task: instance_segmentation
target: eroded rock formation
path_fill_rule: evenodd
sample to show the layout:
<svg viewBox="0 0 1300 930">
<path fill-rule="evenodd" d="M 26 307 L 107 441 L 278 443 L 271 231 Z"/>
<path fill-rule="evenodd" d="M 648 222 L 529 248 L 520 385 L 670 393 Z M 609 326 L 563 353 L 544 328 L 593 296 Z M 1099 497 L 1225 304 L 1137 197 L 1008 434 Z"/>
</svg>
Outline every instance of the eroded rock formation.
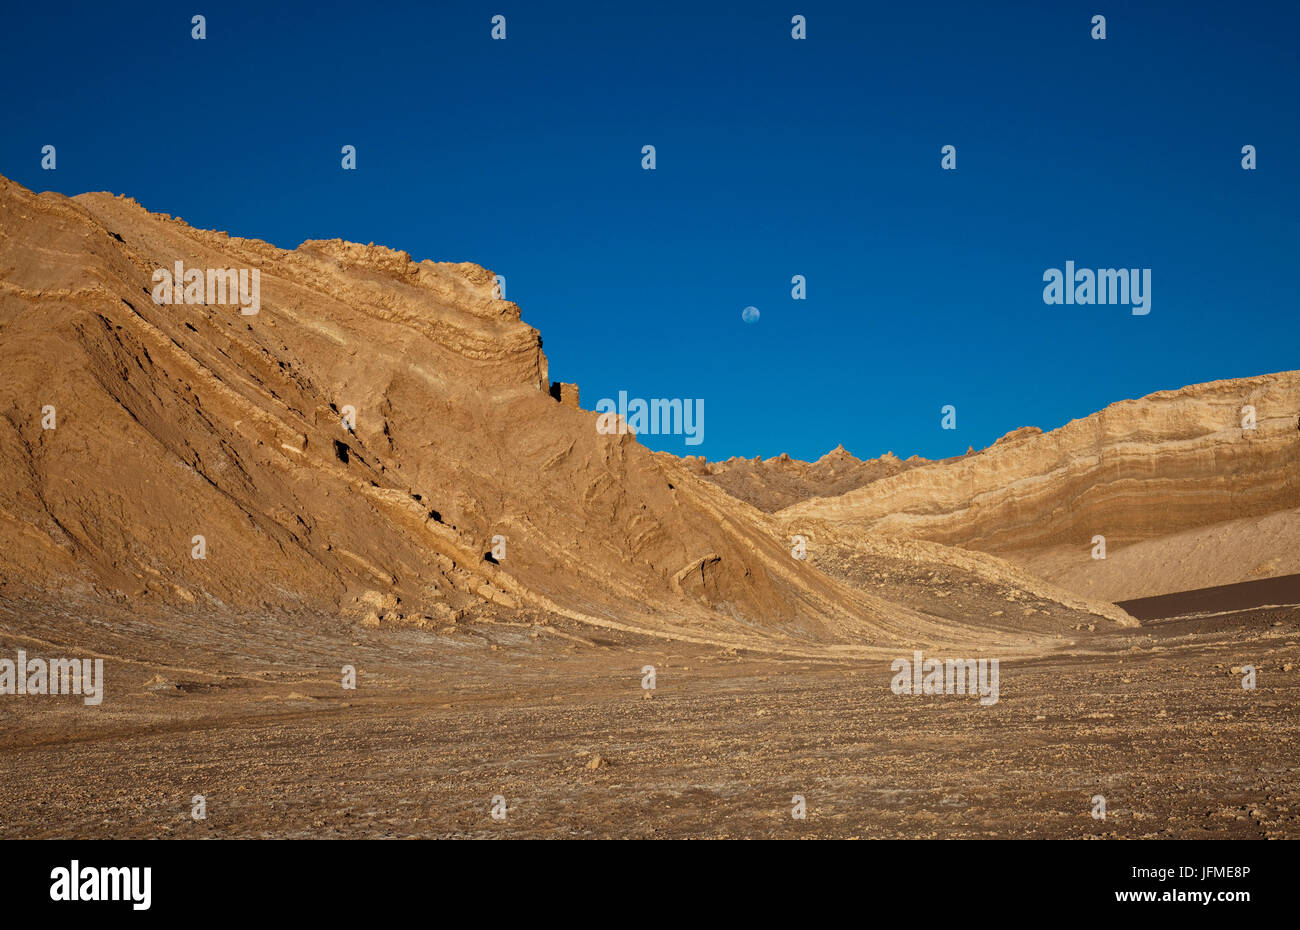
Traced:
<svg viewBox="0 0 1300 930">
<path fill-rule="evenodd" d="M 446 623 L 472 612 L 486 616 L 519 611 L 726 645 L 785 650 L 896 650 L 900 644 L 977 643 L 1011 652 L 1047 649 L 1085 618 L 1127 622 L 1122 612 L 1042 586 L 1052 608 L 1032 621 L 978 615 L 965 619 L 891 599 L 889 587 L 866 584 L 852 571 L 791 557 L 791 544 L 771 518 L 699 477 L 678 458 L 648 451 L 631 436 L 598 434 L 595 414 L 554 400 L 538 333 L 521 321 L 519 307 L 493 297 L 493 274 L 477 265 L 416 262 L 405 252 L 338 241 L 310 241 L 292 251 L 204 230 L 110 194 L 40 195 L 0 180 L 0 328 L 6 345 L 0 391 L 0 592 L 9 597 L 99 598 L 182 611 L 237 609 L 331 612 L 363 623 Z M 155 272 L 180 262 L 184 269 L 257 270 L 261 309 L 247 314 L 236 301 L 154 302 Z M 982 589 L 1036 584 L 1006 564 L 978 563 L 938 547 L 926 558 Z"/>
</svg>

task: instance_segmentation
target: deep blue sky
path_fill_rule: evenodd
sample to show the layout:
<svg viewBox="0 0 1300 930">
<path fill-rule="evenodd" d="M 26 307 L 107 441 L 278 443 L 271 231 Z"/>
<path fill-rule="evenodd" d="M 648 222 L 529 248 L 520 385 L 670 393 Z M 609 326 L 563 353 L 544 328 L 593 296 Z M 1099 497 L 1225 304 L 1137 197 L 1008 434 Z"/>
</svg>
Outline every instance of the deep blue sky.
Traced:
<svg viewBox="0 0 1300 930">
<path fill-rule="evenodd" d="M 679 437 L 642 437 L 647 445 L 685 454 L 817 457 L 840 442 L 857 455 L 956 455 L 1024 424 L 1050 429 L 1121 399 L 1186 384 L 1300 367 L 1296 289 L 1300 137 L 1299 4 L 1291 2 L 1148 2 L 708 3 L 466 2 L 308 4 L 269 11 L 266 4 L 199 1 L 188 4 L 9 5 L 0 34 L 0 172 L 34 190 L 121 192 L 192 223 L 293 248 L 305 239 L 338 237 L 406 249 L 417 259 L 476 262 L 507 276 L 509 296 L 543 335 L 553 379 L 579 382 L 586 408 L 604 396 L 705 398 L 705 444 L 687 448 Z M 1151 267 L 1152 314 L 1137 318 L 1124 306 L 1045 306 L 1042 273 L 1071 259 L 1081 267 Z M 940 146 L 957 145 L 958 170 L 940 171 Z M 940 430 L 940 406 L 957 405 L 958 430 Z M 342 144 L 358 146 L 358 171 L 340 169 Z M 808 40 L 789 38 L 793 13 L 808 17 Z M 807 276 L 808 300 L 790 300 L 790 277 Z M 43 144 L 57 145 L 57 171 L 39 169 Z M 1242 145 L 1257 146 L 1259 170 L 1241 170 Z M 508 39 L 490 40 L 490 18 L 507 15 Z M 1107 40 L 1090 39 L 1092 14 L 1107 15 Z M 207 40 L 190 39 L 192 14 L 207 16 Z M 641 170 L 642 145 L 657 146 L 657 170 Z M 755 325 L 740 320 L 749 304 L 762 312 Z"/>
</svg>

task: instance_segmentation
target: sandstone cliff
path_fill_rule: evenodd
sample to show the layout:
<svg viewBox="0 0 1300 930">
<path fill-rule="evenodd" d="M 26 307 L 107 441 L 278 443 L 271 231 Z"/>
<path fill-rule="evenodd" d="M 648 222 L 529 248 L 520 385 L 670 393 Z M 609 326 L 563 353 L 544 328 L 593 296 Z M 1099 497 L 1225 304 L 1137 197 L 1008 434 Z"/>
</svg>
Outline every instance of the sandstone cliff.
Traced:
<svg viewBox="0 0 1300 930">
<path fill-rule="evenodd" d="M 878 535 L 922 539 L 1005 555 L 1091 596 L 1124 599 L 1295 571 L 1293 520 L 1276 519 L 1271 532 L 1255 533 L 1256 520 L 1300 508 L 1300 371 L 1194 385 L 1121 402 L 1046 434 L 1035 428 L 1019 428 L 979 454 L 910 469 L 833 498 L 805 500 L 776 514 L 789 533 L 818 526 L 842 536 Z M 1092 559 L 1094 536 L 1106 537 L 1107 560 Z M 1254 408 L 1255 429 L 1242 428 L 1244 407 Z M 1212 532 L 1206 528 L 1234 524 Z"/>
<path fill-rule="evenodd" d="M 695 473 L 764 511 L 771 513 L 812 497 L 835 497 L 873 482 L 928 463 L 925 459 L 913 456 L 903 460 L 889 452 L 877 459 L 859 460 L 840 445 L 814 462 L 804 462 L 783 454 L 766 460 L 735 457 L 719 462 L 708 462 L 701 457 L 686 457 L 683 461 Z"/>
<path fill-rule="evenodd" d="M 11 598 L 103 599 L 193 613 L 229 609 L 328 613 L 356 622 L 425 624 L 519 612 L 747 648 L 858 653 L 945 644 L 1026 652 L 1059 645 L 1082 621 L 1131 622 L 1122 612 L 1045 585 L 1010 564 L 932 546 L 918 565 L 971 591 L 968 614 L 958 616 L 931 597 L 864 578 L 885 555 L 846 550 L 844 559 L 796 559 L 778 522 L 700 477 L 673 456 L 651 453 L 632 437 L 596 433 L 595 414 L 554 400 L 541 341 L 514 304 L 493 298 L 491 273 L 477 265 L 417 262 L 404 252 L 337 241 L 309 241 L 293 251 L 195 228 L 122 197 L 38 195 L 0 178 L 0 463 L 0 595 Z M 260 312 L 246 315 L 233 302 L 155 303 L 153 274 L 178 262 L 191 269 L 255 269 L 260 275 Z M 997 604 L 1010 589 L 1037 596 L 1039 607 L 1015 616 L 977 609 L 980 596 Z M 46 409 L 55 411 L 55 428 L 43 428 Z"/>
</svg>

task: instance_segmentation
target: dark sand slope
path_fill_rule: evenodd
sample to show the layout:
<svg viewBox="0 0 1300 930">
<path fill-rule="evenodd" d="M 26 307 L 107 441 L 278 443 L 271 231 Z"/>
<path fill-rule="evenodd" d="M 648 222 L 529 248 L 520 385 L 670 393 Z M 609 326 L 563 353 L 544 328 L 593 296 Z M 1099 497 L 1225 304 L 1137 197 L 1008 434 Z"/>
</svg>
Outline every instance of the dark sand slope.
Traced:
<svg viewBox="0 0 1300 930">
<path fill-rule="evenodd" d="M 1118 605 L 1140 620 L 1147 620 L 1203 614 L 1235 612 L 1268 606 L 1300 606 L 1300 575 L 1285 576 L 1227 585 L 1223 585 L 1159 596 L 1123 601 Z"/>
</svg>

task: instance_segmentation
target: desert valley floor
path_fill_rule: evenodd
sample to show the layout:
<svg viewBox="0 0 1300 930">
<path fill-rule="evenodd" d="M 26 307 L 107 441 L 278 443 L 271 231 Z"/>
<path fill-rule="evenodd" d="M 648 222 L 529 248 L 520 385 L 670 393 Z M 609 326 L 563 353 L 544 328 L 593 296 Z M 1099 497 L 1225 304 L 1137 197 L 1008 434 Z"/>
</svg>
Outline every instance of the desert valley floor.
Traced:
<svg viewBox="0 0 1300 930">
<path fill-rule="evenodd" d="M 1123 398 L 1050 430 L 1015 422 L 992 444 L 945 458 L 856 457 L 840 445 L 811 463 L 782 455 L 714 461 L 653 450 L 572 383 L 554 380 L 541 337 L 480 264 L 423 260 L 382 245 L 310 239 L 293 250 L 194 226 L 121 195 L 38 193 L 0 177 L 0 700 L 0 837 L 1300 837 L 1300 371 L 1255 372 Z M 915 655 L 1001 670 L 997 701 L 986 707 L 976 695 L 894 694 L 892 662 Z M 15 671 L 27 658 L 103 664 L 103 702 L 41 693 Z M 258 282 L 254 303 L 231 305 L 227 282 Z"/>
<path fill-rule="evenodd" d="M 204 616 L 172 629 L 166 644 L 146 620 L 115 617 L 110 630 L 89 613 L 34 621 L 22 604 L 0 608 L 0 641 L 7 650 L 58 651 L 43 636 L 70 629 L 104 649 L 111 699 L 89 715 L 74 696 L 0 703 L 0 837 L 1063 837 L 1300 838 L 1300 608 L 1261 608 L 1079 636 L 1057 656 L 1003 663 L 1000 702 L 989 708 L 963 696 L 895 696 L 887 661 L 816 661 L 767 656 L 548 623 L 468 623 L 444 633 L 351 629 L 331 619 Z M 1259 669 L 1257 690 L 1244 690 L 1233 668 L 1249 661 Z M 357 689 L 344 692 L 337 671 L 345 663 L 357 667 Z M 654 699 L 644 699 L 640 669 L 656 666 Z M 806 797 L 807 819 L 791 818 L 792 796 Z M 1092 818 L 1090 798 L 1106 797 L 1107 819 Z M 191 819 L 191 800 L 205 795 L 207 819 Z M 489 816 L 497 794 L 509 805 L 503 822 Z"/>
</svg>

